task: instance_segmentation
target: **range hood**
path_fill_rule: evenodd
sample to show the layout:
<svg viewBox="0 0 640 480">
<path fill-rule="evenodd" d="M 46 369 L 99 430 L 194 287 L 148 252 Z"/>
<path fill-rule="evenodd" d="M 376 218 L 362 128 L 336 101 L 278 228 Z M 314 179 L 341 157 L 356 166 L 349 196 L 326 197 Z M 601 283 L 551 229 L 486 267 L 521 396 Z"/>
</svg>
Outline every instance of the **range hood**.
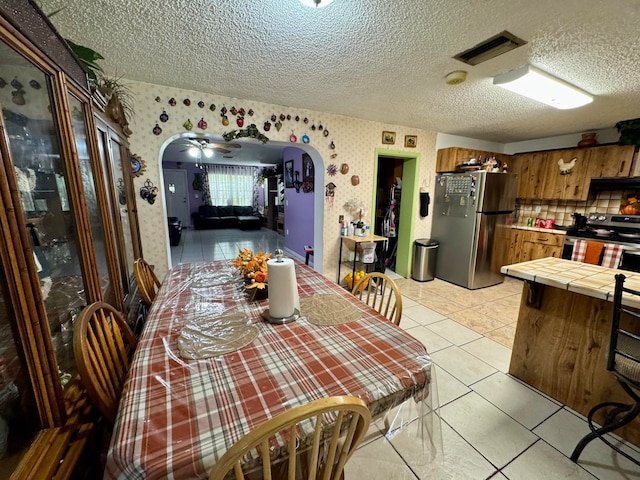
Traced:
<svg viewBox="0 0 640 480">
<path fill-rule="evenodd" d="M 611 190 L 631 190 L 635 189 L 640 190 L 640 176 L 636 176 L 634 177 L 611 177 L 593 178 L 591 179 L 590 190 L 594 191 Z"/>
</svg>

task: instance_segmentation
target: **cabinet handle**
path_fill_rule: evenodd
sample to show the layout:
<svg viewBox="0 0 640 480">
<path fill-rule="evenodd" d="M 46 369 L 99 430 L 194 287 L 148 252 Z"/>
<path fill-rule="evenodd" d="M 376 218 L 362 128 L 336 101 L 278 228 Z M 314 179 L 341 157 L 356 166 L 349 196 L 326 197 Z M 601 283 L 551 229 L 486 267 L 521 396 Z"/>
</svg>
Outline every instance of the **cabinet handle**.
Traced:
<svg viewBox="0 0 640 480">
<path fill-rule="evenodd" d="M 623 160 L 621 163 L 621 164 L 620 168 L 619 173 L 622 173 L 624 170 L 625 162 L 627 162 Z"/>
<path fill-rule="evenodd" d="M 577 195 L 579 190 L 579 186 L 577 184 L 574 189 L 574 196 L 576 196 Z"/>
<path fill-rule="evenodd" d="M 538 238 L 537 241 L 542 242 L 547 242 L 550 240 L 547 238 Z"/>
</svg>

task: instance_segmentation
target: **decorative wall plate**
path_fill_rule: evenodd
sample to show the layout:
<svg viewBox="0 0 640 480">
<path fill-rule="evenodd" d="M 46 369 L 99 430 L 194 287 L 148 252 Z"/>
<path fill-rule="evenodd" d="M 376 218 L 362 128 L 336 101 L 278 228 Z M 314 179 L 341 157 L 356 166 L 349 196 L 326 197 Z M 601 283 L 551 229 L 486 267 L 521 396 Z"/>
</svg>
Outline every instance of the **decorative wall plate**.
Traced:
<svg viewBox="0 0 640 480">
<path fill-rule="evenodd" d="M 302 139 L 303 143 L 307 144 L 311 141 L 310 140 L 309 136 L 305 134 L 305 135 L 302 136 Z"/>
<path fill-rule="evenodd" d="M 349 166 L 347 163 L 343 163 L 341 166 L 340 171 L 343 175 L 347 174 L 349 170 Z"/>
<path fill-rule="evenodd" d="M 326 169 L 328 175 L 331 176 L 335 176 L 337 173 L 337 166 L 334 164 L 330 164 L 329 166 L 328 164 L 327 171 Z"/>
<path fill-rule="evenodd" d="M 136 154 L 132 154 L 130 158 L 131 168 L 131 172 L 134 177 L 137 177 L 143 175 L 146 169 L 146 165 L 144 160 L 140 156 Z"/>
<path fill-rule="evenodd" d="M 163 111 L 159 118 L 161 122 L 167 122 L 169 118 L 169 117 L 165 110 L 163 108 Z"/>
</svg>

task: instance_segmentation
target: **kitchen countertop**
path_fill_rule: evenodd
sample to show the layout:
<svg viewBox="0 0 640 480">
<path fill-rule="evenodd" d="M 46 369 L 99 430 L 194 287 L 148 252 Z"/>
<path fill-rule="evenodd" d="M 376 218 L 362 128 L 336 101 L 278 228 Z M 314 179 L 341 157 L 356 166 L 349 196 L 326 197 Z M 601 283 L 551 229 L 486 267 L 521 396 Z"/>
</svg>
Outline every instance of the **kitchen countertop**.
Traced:
<svg viewBox="0 0 640 480">
<path fill-rule="evenodd" d="M 545 233 L 561 234 L 565 235 L 567 232 L 564 230 L 553 229 L 537 227 L 530 227 L 523 225 L 512 225 L 512 229 L 519 229 L 524 230 L 535 231 Z"/>
<path fill-rule="evenodd" d="M 500 270 L 502 274 L 529 281 L 612 302 L 615 288 L 615 275 L 622 272 L 626 277 L 625 286 L 635 289 L 640 290 L 640 273 L 624 270 L 607 268 L 594 265 L 551 257 L 502 266 Z M 632 296 L 625 300 L 626 293 L 622 300 L 625 305 L 640 308 L 640 299 Z"/>
</svg>

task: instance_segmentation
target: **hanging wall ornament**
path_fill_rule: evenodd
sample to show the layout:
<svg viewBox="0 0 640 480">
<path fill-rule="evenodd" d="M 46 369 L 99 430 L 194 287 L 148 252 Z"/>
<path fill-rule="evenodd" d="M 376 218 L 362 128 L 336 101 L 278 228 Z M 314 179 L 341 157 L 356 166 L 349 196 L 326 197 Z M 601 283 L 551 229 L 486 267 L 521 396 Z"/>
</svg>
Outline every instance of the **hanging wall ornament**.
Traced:
<svg viewBox="0 0 640 480">
<path fill-rule="evenodd" d="M 247 112 L 249 116 L 253 116 L 254 114 L 254 110 L 250 108 L 248 112 Z"/>
<path fill-rule="evenodd" d="M 246 113 L 244 108 L 242 107 L 238 110 L 238 114 L 243 117 L 245 116 L 245 112 Z"/>
<path fill-rule="evenodd" d="M 183 104 L 186 106 L 190 106 L 191 104 L 191 102 L 189 98 L 186 98 L 183 100 Z"/>
<path fill-rule="evenodd" d="M 289 114 L 288 113 L 286 117 L 287 121 L 290 121 L 291 119 L 291 115 Z"/>
<path fill-rule="evenodd" d="M 198 105 L 200 108 L 204 108 L 205 104 L 203 101 L 199 101 L 198 104 Z"/>
<path fill-rule="evenodd" d="M 17 90 L 22 90 L 23 86 L 23 84 L 16 78 L 18 77 L 14 77 L 14 78 L 11 82 L 11 86 L 12 86 Z"/>
<path fill-rule="evenodd" d="M 35 80 L 30 80 L 29 84 L 33 89 L 38 90 L 42 87 L 41 86 L 40 83 Z"/>
<path fill-rule="evenodd" d="M 323 133 L 324 137 L 328 137 L 329 133 L 330 132 L 326 129 L 324 129 Z"/>
<path fill-rule="evenodd" d="M 308 124 L 309 121 L 307 117 L 305 117 L 303 121 L 305 124 Z"/>
<path fill-rule="evenodd" d="M 316 127 L 314 122 L 311 127 L 311 130 L 314 131 L 316 130 Z"/>
<path fill-rule="evenodd" d="M 177 103 L 175 99 L 175 97 L 174 99 L 173 97 L 169 99 L 168 102 L 170 106 L 175 106 Z"/>
<path fill-rule="evenodd" d="M 265 131 L 269 131 L 271 127 L 271 123 L 269 121 L 265 121 L 267 122 L 264 122 L 263 128 Z"/>
<path fill-rule="evenodd" d="M 330 176 L 335 176 L 337 173 L 337 166 L 334 164 L 330 164 L 327 168 L 327 174 Z"/>
<path fill-rule="evenodd" d="M 225 115 L 222 116 L 222 122 L 221 120 L 222 125 L 227 126 L 229 125 L 229 121 L 227 116 Z"/>
<path fill-rule="evenodd" d="M 300 119 L 301 118 L 297 115 L 295 118 L 295 120 L 297 123 Z"/>
<path fill-rule="evenodd" d="M 281 113 L 279 117 L 280 121 L 284 121 L 286 118 L 286 116 L 285 115 Z"/>
<path fill-rule="evenodd" d="M 244 124 L 244 117 L 242 116 L 238 116 L 236 120 L 237 126 L 241 128 Z"/>
<path fill-rule="evenodd" d="M 225 105 L 224 104 L 221 110 L 220 109 L 221 115 L 222 116 L 223 116 L 227 113 L 227 109 Z"/>
<path fill-rule="evenodd" d="M 329 146 L 329 148 L 333 150 L 335 149 L 335 145 L 333 141 L 332 140 Z"/>
<path fill-rule="evenodd" d="M 167 122 L 169 118 L 169 117 L 164 108 L 162 114 L 160 114 L 159 118 L 161 122 Z"/>
<path fill-rule="evenodd" d="M 302 136 L 302 139 L 303 143 L 308 144 L 310 141 L 310 137 L 306 134 Z"/>
<path fill-rule="evenodd" d="M 325 186 L 325 196 L 328 197 L 334 197 L 334 193 L 336 186 L 332 181 Z"/>
<path fill-rule="evenodd" d="M 317 128 L 318 128 L 319 131 L 322 131 L 323 130 L 323 126 L 321 122 L 320 123 Z"/>
<path fill-rule="evenodd" d="M 216 106 L 213 102 L 209 107 L 210 111 L 214 111 L 216 110 Z"/>
<path fill-rule="evenodd" d="M 205 121 L 203 117 L 202 117 L 200 121 L 198 123 L 198 128 L 202 129 L 203 130 L 207 129 L 208 125 L 206 121 Z"/>
<path fill-rule="evenodd" d="M 183 127 L 187 130 L 191 130 L 193 127 L 193 123 L 189 120 L 191 119 L 186 119 L 188 120 L 183 123 Z"/>
<path fill-rule="evenodd" d="M 277 117 L 274 113 L 270 118 L 273 123 L 277 121 Z"/>
<path fill-rule="evenodd" d="M 6 86 L 7 82 L 1 77 L 0 78 L 0 88 L 4 88 Z"/>
<path fill-rule="evenodd" d="M 229 111 L 232 115 L 237 115 L 238 113 L 238 111 L 235 106 L 232 106 Z"/>
<path fill-rule="evenodd" d="M 162 132 L 162 130 L 158 123 L 156 123 L 156 124 L 152 131 L 155 136 L 160 135 Z"/>
<path fill-rule="evenodd" d="M 275 127 L 277 131 L 281 131 L 280 130 L 282 127 L 282 123 L 279 121 L 275 123 Z"/>
<path fill-rule="evenodd" d="M 340 172 L 344 175 L 348 173 L 349 169 L 349 165 L 347 163 L 343 163 L 340 168 Z"/>
<path fill-rule="evenodd" d="M 292 144 L 293 143 L 297 142 L 297 138 L 293 131 L 292 130 L 292 134 L 289 136 L 289 140 Z"/>
<path fill-rule="evenodd" d="M 351 183 L 353 186 L 357 186 L 360 182 L 359 176 L 355 175 L 354 174 L 351 178 Z"/>
</svg>

